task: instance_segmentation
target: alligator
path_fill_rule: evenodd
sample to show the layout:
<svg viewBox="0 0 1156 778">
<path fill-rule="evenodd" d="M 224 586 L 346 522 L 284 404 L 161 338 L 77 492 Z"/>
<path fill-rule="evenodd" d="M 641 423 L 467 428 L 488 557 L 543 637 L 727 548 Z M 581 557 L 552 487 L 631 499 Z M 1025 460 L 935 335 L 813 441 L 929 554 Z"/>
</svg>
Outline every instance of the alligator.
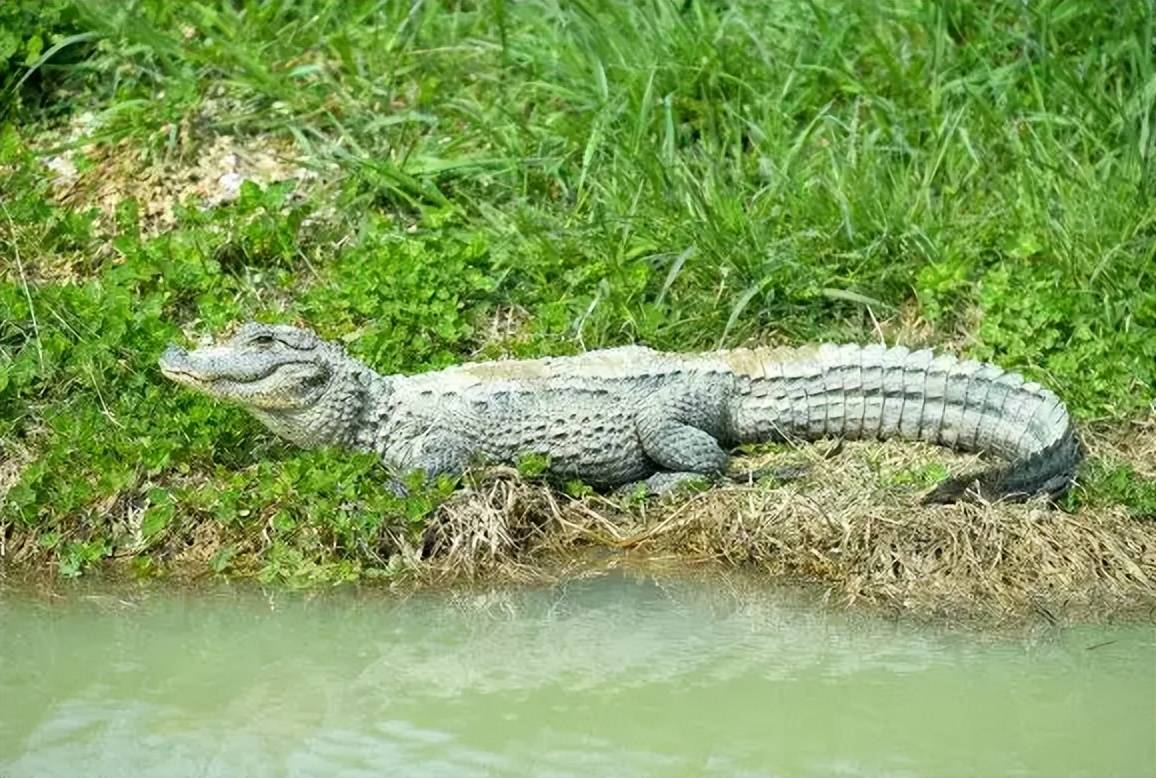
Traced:
<svg viewBox="0 0 1156 778">
<path fill-rule="evenodd" d="M 727 476 L 732 451 L 740 445 L 772 441 L 811 441 L 823 438 L 921 440 L 968 452 L 981 452 L 995 462 L 981 471 L 946 480 L 926 496 L 924 500 L 1060 498 L 1073 482 L 1082 451 L 1068 411 L 1054 392 L 994 365 L 900 346 L 821 345 L 747 348 L 681 355 L 634 345 L 541 359 L 476 362 L 413 375 L 382 375 L 307 329 L 249 322 L 220 342 L 189 351 L 171 345 L 158 362 L 164 375 L 178 383 L 245 408 L 275 434 L 302 447 L 337 446 L 379 454 L 397 488 L 412 471 L 457 476 L 476 463 L 518 464 L 530 455 L 544 457 L 548 477 L 579 480 L 600 489 L 641 487 L 652 493 L 666 493 L 692 479 L 719 480 Z"/>
</svg>

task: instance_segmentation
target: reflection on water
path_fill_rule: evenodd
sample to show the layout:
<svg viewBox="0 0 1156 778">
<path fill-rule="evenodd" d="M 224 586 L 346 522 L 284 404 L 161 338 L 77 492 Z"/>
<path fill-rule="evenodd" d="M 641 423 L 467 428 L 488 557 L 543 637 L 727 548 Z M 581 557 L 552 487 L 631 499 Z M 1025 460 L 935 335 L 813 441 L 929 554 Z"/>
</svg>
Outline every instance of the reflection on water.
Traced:
<svg viewBox="0 0 1156 778">
<path fill-rule="evenodd" d="M 779 591 L 700 580 L 613 575 L 544 588 L 440 592 L 400 599 L 377 592 L 303 596 L 284 592 L 88 589 L 57 598 L 0 592 L 0 776 L 153 776 L 608 775 L 1156 776 L 1156 633 L 1147 626 L 1087 627 L 1012 636 L 920 627 L 830 611 Z"/>
</svg>

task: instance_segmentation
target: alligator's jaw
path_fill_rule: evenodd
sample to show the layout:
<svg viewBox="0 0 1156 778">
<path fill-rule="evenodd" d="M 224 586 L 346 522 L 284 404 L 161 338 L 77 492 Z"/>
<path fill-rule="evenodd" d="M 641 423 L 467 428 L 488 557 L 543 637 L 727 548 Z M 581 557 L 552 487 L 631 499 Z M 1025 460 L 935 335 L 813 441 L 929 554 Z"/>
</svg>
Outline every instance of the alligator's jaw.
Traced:
<svg viewBox="0 0 1156 778">
<path fill-rule="evenodd" d="M 200 388 L 212 383 L 216 378 L 197 370 L 188 357 L 188 352 L 171 344 L 160 358 L 158 363 L 163 376 L 179 384 L 193 388 Z"/>
<path fill-rule="evenodd" d="M 337 348 L 319 341 L 312 333 L 283 326 L 249 324 L 232 337 L 214 344 L 187 350 L 173 344 L 159 357 L 158 366 L 164 376 L 178 384 L 221 401 L 239 405 L 251 413 L 277 434 L 299 445 L 308 446 L 347 442 L 357 434 L 356 426 L 364 401 L 364 386 L 355 376 L 366 370 Z"/>
<path fill-rule="evenodd" d="M 261 355 L 243 355 L 230 346 L 212 346 L 199 348 L 191 352 L 171 344 L 159 360 L 159 367 L 166 377 L 188 386 L 202 387 L 223 381 L 235 382 L 239 384 L 254 383 L 270 376 L 284 366 L 301 362 L 296 359 L 276 359 Z"/>
</svg>

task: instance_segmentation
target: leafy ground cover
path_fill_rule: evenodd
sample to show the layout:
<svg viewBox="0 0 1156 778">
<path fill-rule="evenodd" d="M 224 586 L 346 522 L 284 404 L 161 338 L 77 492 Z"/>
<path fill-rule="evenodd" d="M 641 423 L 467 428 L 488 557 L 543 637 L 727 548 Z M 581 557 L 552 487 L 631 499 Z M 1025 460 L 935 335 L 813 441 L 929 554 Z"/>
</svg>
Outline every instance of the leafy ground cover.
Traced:
<svg viewBox="0 0 1156 778">
<path fill-rule="evenodd" d="M 387 494 L 372 457 L 288 450 L 241 413 L 166 385 L 154 363 L 167 341 L 217 331 L 246 318 L 307 323 L 384 371 L 418 371 L 473 357 L 562 353 L 635 341 L 674 351 L 823 338 L 943 346 L 1017 369 L 1061 392 L 1075 412 L 1095 453 L 1067 507 L 1152 521 L 1156 508 L 1152 463 L 1156 338 L 1156 80 L 1152 5 L 1146 1 L 1048 0 L 1026 3 L 698 0 L 641 2 L 274 0 L 270 2 L 13 0 L 0 7 L 0 559 L 52 566 L 70 576 L 113 558 L 148 576 L 183 560 L 199 571 L 258 573 L 272 579 L 323 581 L 398 573 L 450 489 L 443 483 L 403 502 Z"/>
</svg>

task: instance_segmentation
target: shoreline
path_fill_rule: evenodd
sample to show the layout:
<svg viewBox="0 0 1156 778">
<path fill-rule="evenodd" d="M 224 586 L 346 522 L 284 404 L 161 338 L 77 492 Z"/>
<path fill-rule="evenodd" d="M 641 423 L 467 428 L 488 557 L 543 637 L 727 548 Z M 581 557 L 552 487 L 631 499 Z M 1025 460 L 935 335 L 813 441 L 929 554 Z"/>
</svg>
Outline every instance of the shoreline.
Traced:
<svg viewBox="0 0 1156 778">
<path fill-rule="evenodd" d="M 1057 623 L 1111 620 L 1121 613 L 1156 622 L 1156 521 L 1131 515 L 1120 506 L 1084 506 L 1070 512 L 1035 501 L 1026 503 L 919 505 L 931 476 L 919 478 L 946 460 L 952 471 L 968 471 L 975 459 L 921 444 L 850 443 L 835 456 L 817 446 L 766 453 L 743 460 L 742 465 L 806 464 L 806 476 L 790 483 L 729 484 L 665 499 L 569 495 L 501 468 L 470 476 L 428 516 L 419 535 L 385 530 L 392 553 L 386 561 L 373 554 L 298 562 L 307 574 L 276 577 L 264 566 L 271 552 L 257 533 L 227 537 L 220 526 L 203 520 L 178 522 L 161 550 L 151 549 L 156 566 L 140 569 L 131 548 L 120 549 L 92 569 L 96 578 L 155 579 L 180 585 L 208 580 L 254 581 L 288 589 L 319 590 L 344 581 L 405 592 L 474 584 L 542 584 L 627 567 L 751 575 L 768 585 L 816 587 L 827 605 L 937 621 L 999 623 L 1037 619 Z M 60 581 L 46 550 L 11 540 L 4 572 Z M 236 550 L 227 571 L 213 572 L 211 562 L 228 543 Z"/>
</svg>

